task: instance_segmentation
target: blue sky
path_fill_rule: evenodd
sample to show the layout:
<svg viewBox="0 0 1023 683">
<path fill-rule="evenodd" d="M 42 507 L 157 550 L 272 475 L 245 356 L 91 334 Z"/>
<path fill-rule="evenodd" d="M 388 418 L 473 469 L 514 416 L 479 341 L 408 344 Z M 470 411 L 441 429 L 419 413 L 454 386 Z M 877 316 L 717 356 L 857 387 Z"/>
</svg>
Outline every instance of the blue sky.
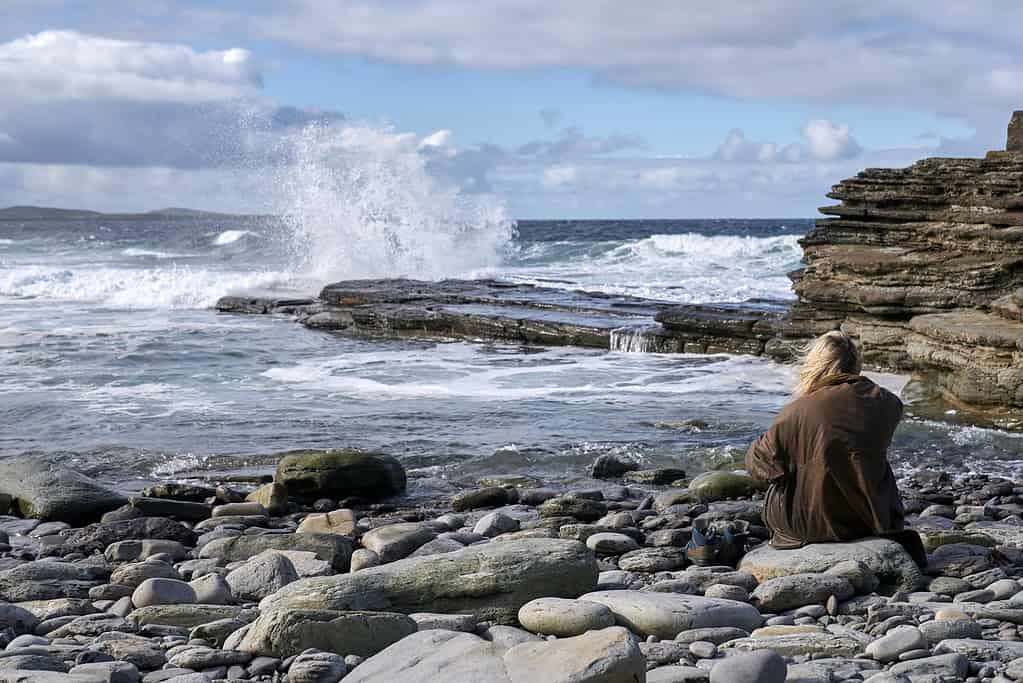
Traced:
<svg viewBox="0 0 1023 683">
<path fill-rule="evenodd" d="M 788 0 L 713 4 L 656 0 L 634 7 L 608 0 L 494 0 L 484 4 L 455 0 L 262 0 L 222 2 L 139 0 L 130 6 L 111 0 L 6 0 L 0 12 L 0 204 L 43 204 L 127 211 L 174 204 L 235 211 L 265 210 L 290 165 L 309 162 L 307 126 L 327 127 L 327 138 L 359 141 L 332 156 L 317 154 L 325 178 L 346 164 L 391 163 L 394 172 L 425 172 L 440 191 L 455 188 L 465 196 L 492 195 L 514 217 L 711 217 L 812 216 L 832 184 L 868 166 L 902 166 L 931 155 L 977 155 L 1002 145 L 1009 112 L 1023 101 L 1022 51 L 1012 29 L 1023 16 L 1023 8 L 1003 0 L 920 3 Z M 383 127 L 386 136 L 364 134 Z"/>
</svg>

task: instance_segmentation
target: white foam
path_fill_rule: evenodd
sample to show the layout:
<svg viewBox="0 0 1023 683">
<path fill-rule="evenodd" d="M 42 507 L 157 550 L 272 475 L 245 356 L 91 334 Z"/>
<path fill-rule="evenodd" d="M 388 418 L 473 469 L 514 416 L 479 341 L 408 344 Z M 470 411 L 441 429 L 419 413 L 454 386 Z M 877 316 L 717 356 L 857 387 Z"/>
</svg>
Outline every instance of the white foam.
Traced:
<svg viewBox="0 0 1023 683">
<path fill-rule="evenodd" d="M 160 259 L 184 258 L 191 255 L 136 248 L 128 248 L 121 251 L 122 255 L 133 257 L 144 257 Z"/>
<path fill-rule="evenodd" d="M 219 234 L 213 241 L 214 246 L 224 246 L 236 243 L 243 238 L 249 235 L 254 235 L 253 231 L 245 230 L 228 230 Z"/>
<path fill-rule="evenodd" d="M 399 134 L 389 128 L 358 125 L 312 125 L 284 139 L 285 154 L 294 162 L 277 172 L 276 178 L 267 183 L 268 192 L 278 192 L 276 212 L 286 217 L 296 271 L 324 280 L 384 277 L 410 277 L 436 279 L 463 275 L 475 269 L 499 266 L 514 233 L 514 226 L 497 198 L 480 194 L 463 194 L 455 186 L 444 184 L 428 171 L 428 150 L 420 149 L 415 136 Z"/>
<path fill-rule="evenodd" d="M 221 296 L 238 291 L 294 285 L 294 279 L 290 274 L 279 272 L 258 272 L 218 271 L 178 266 L 142 269 L 96 267 L 92 268 L 65 268 L 41 266 L 26 266 L 0 272 L 0 296 L 16 298 L 36 298 L 48 300 L 103 304 L 116 308 L 139 309 L 164 308 L 192 309 L 212 307 Z"/>
<path fill-rule="evenodd" d="M 651 396 L 676 396 L 699 394 L 732 396 L 738 391 L 787 392 L 793 379 L 791 369 L 752 357 L 625 355 L 590 351 L 557 349 L 519 359 L 520 363 L 494 362 L 494 356 L 479 353 L 479 347 L 469 344 L 445 344 L 418 352 L 400 351 L 377 351 L 305 360 L 292 366 L 272 368 L 261 374 L 269 380 L 305 390 L 375 401 L 431 398 L 482 401 L 508 401 L 547 399 L 563 402 L 587 402 L 612 396 L 619 402 L 643 402 Z"/>
<path fill-rule="evenodd" d="M 568 289 L 577 289 L 682 302 L 732 302 L 755 298 L 792 299 L 791 284 L 786 273 L 798 266 L 802 253 L 795 235 L 764 237 L 732 236 L 712 236 L 690 233 L 678 235 L 657 235 L 638 240 L 581 244 L 577 242 L 546 242 L 530 245 L 504 266 L 476 274 L 500 277 L 524 283 Z"/>
</svg>

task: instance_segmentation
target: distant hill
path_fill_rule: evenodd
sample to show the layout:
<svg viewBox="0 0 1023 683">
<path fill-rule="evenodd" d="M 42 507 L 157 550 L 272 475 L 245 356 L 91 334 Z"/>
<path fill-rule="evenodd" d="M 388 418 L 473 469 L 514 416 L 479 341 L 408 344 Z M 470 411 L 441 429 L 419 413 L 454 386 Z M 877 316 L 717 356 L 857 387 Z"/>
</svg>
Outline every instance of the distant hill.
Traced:
<svg viewBox="0 0 1023 683">
<path fill-rule="evenodd" d="M 211 212 L 185 208 L 170 207 L 142 213 L 105 213 L 87 210 L 29 206 L 14 206 L 0 209 L 0 221 L 69 220 L 101 219 L 114 220 L 157 218 L 241 218 L 249 216 Z"/>
</svg>

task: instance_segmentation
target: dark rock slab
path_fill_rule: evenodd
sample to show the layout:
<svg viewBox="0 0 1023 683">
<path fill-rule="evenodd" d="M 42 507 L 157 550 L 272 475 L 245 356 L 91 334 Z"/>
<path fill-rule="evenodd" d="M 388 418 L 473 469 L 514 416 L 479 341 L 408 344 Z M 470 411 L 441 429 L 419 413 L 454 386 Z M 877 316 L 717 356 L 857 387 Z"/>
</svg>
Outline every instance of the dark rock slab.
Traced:
<svg viewBox="0 0 1023 683">
<path fill-rule="evenodd" d="M 0 459 L 0 494 L 9 495 L 22 516 L 47 521 L 62 521 L 74 524 L 97 519 L 104 513 L 124 505 L 128 501 L 124 496 L 98 484 L 92 479 L 71 469 L 29 455 Z"/>
</svg>

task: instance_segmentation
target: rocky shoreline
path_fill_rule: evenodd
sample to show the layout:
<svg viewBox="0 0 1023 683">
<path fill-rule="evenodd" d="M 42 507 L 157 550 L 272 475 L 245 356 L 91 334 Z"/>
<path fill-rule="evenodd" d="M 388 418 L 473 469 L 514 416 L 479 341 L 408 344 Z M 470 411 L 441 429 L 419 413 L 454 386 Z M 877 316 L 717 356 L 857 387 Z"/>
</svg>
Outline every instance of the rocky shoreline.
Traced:
<svg viewBox="0 0 1023 683">
<path fill-rule="evenodd" d="M 422 505 L 407 496 L 405 470 L 390 456 L 353 451 L 283 453 L 274 480 L 250 491 L 212 483 L 163 483 L 126 497 L 61 466 L 44 467 L 33 458 L 5 459 L 0 470 L 0 681 L 96 683 L 243 681 L 288 681 L 292 683 L 458 681 L 649 683 L 830 682 L 834 681 L 1003 683 L 1023 679 L 1023 484 L 981 475 L 955 481 L 939 473 L 918 473 L 902 484 L 905 505 L 930 554 L 928 570 L 922 572 L 897 543 L 879 538 L 779 552 L 763 543 L 762 488 L 738 470 L 721 469 L 689 479 L 678 469 L 637 470 L 637 464 L 602 455 L 589 473 L 600 484 L 584 491 L 547 488 L 527 479 L 494 475 L 442 501 Z M 750 551 L 732 563 L 687 551 L 687 544 L 723 528 L 741 529 Z"/>
</svg>

